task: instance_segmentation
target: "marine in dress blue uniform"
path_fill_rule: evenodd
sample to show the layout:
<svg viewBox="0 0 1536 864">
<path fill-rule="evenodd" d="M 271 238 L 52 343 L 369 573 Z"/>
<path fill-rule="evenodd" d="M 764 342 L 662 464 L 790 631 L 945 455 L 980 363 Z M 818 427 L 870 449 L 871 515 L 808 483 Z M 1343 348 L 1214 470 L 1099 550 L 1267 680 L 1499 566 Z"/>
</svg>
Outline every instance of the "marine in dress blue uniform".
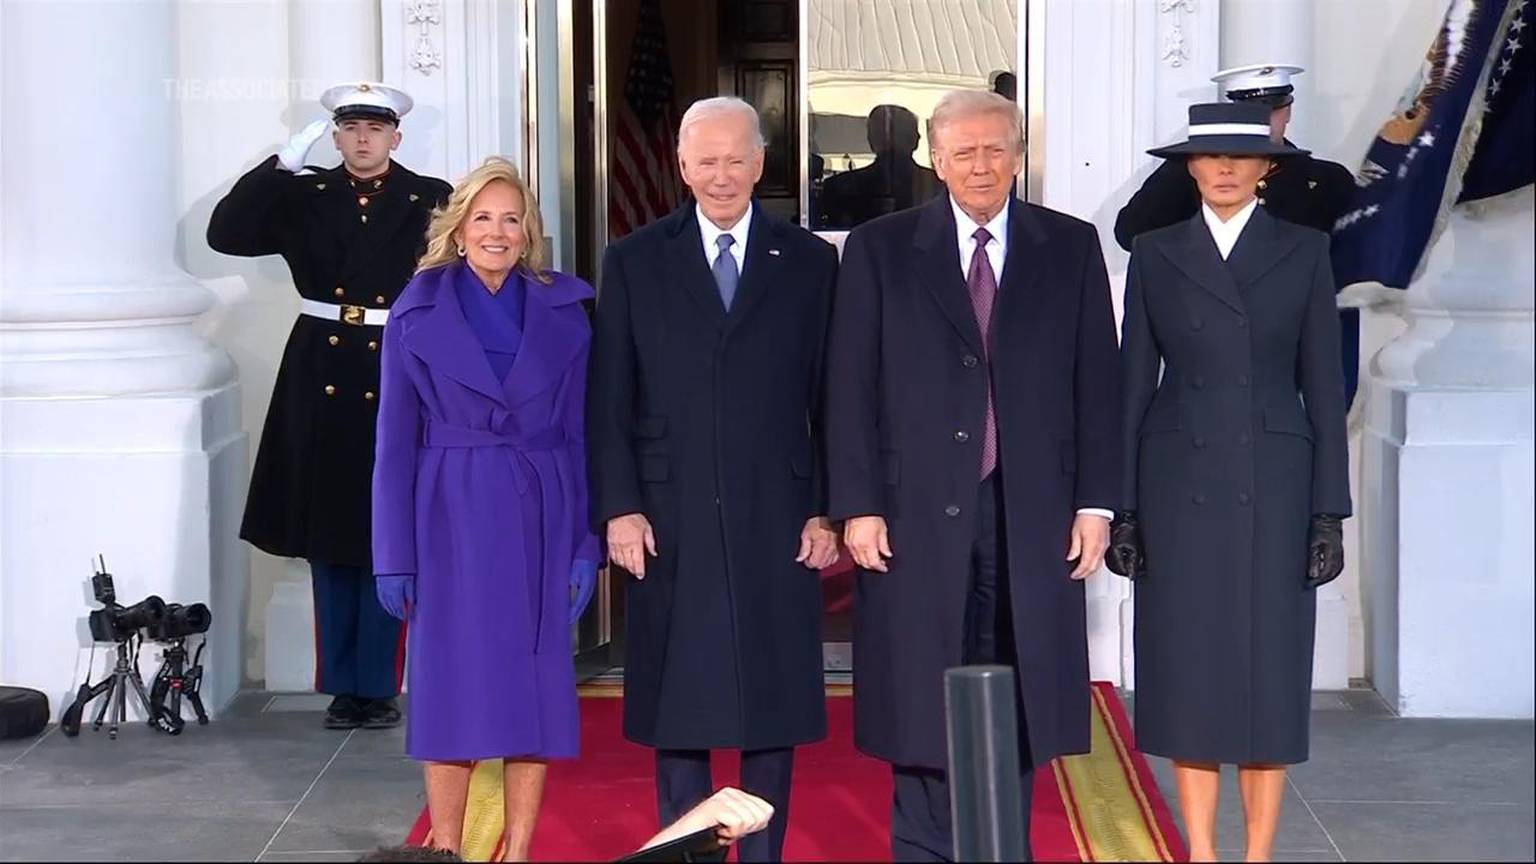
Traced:
<svg viewBox="0 0 1536 864">
<path fill-rule="evenodd" d="M 333 117 L 310 124 L 281 150 L 242 176 L 214 209 L 206 235 L 210 246 L 223 253 L 251 257 L 280 254 L 288 264 L 303 304 L 284 351 L 260 443 L 241 530 L 241 537 L 273 555 L 308 559 L 313 577 L 317 660 L 315 689 L 334 696 L 324 722 L 329 728 L 386 727 L 399 723 L 398 696 L 405 642 L 400 622 L 386 614 L 376 599 L 370 557 L 370 489 L 378 402 L 379 348 L 389 307 L 414 272 L 432 207 L 444 201 L 451 190 L 444 181 L 414 174 L 388 157 L 399 142 L 398 123 L 413 103 L 404 91 L 364 81 L 330 88 L 320 100 Z M 329 169 L 303 165 L 304 154 L 331 125 L 345 163 Z"/>
</svg>

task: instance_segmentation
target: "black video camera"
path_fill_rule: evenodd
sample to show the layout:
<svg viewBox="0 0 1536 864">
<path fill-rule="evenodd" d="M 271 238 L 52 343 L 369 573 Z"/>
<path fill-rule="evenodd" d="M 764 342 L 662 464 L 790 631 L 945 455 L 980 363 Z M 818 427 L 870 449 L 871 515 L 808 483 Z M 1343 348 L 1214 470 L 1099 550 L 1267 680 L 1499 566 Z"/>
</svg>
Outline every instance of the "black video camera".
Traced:
<svg viewBox="0 0 1536 864">
<path fill-rule="evenodd" d="M 149 638 L 158 642 L 169 642 L 208 632 L 211 622 L 211 613 L 207 605 L 200 603 L 185 604 L 172 603 L 165 606 L 158 622 L 148 627 L 146 632 Z"/>
<path fill-rule="evenodd" d="M 106 608 L 90 611 L 89 616 L 89 629 L 94 640 L 101 642 L 125 642 L 141 629 L 153 630 L 160 627 L 167 608 L 160 596 L 151 595 L 138 603 L 125 607 L 116 602 L 115 588 L 112 576 L 102 568 L 97 570 L 92 579 L 94 597 Z"/>
</svg>

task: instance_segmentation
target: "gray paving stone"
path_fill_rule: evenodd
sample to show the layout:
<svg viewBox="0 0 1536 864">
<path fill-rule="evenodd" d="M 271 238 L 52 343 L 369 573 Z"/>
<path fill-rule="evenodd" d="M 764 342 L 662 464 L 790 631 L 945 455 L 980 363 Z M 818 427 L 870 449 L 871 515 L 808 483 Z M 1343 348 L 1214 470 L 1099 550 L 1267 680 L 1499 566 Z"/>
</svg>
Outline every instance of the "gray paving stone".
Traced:
<svg viewBox="0 0 1536 864">
<path fill-rule="evenodd" d="M 348 741 L 339 758 L 347 760 L 359 759 L 400 760 L 405 759 L 405 723 L 392 729 L 359 729 Z"/>
<path fill-rule="evenodd" d="M 357 850 L 397 844 L 403 841 L 425 801 L 421 766 L 406 760 L 338 759 L 331 764 L 272 844 L 271 852 L 295 852 L 309 850 Z"/>
<path fill-rule="evenodd" d="M 1313 714 L 1311 760 L 1292 769 L 1293 782 L 1308 801 L 1434 801 L 1528 803 L 1536 801 L 1531 779 L 1533 775 L 1533 726 L 1531 722 L 1503 721 L 1406 719 L 1389 717 L 1363 718 L 1344 713 L 1317 712 Z"/>
<path fill-rule="evenodd" d="M 207 727 L 190 726 L 180 736 L 170 737 L 139 723 L 123 728 L 117 741 L 86 728 L 74 739 L 55 733 L 6 772 L 0 789 L 0 807 L 112 802 L 132 798 L 171 803 L 203 802 L 278 801 L 296 802 L 345 739 L 345 734 L 285 722 L 257 719 L 221 721 Z"/>
<path fill-rule="evenodd" d="M 119 802 L 80 806 L 0 809 L 0 860 L 7 861 L 253 861 L 291 809 L 291 804 L 272 803 L 222 807 L 168 806 L 154 799 L 128 799 Z"/>
<path fill-rule="evenodd" d="M 1345 857 L 1349 861 L 1531 861 L 1536 854 L 1536 842 L 1533 838 L 1533 809 L 1530 805 L 1496 806 L 1481 804 L 1433 804 L 1317 803 L 1312 805 Z"/>
</svg>

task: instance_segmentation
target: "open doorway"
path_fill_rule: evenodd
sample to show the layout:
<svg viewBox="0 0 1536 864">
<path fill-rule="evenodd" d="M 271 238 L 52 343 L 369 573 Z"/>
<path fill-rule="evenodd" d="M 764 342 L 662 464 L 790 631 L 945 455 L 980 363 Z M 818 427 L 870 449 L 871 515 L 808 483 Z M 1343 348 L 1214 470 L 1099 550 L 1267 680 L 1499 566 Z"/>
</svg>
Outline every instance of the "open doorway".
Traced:
<svg viewBox="0 0 1536 864">
<path fill-rule="evenodd" d="M 594 99 L 594 119 L 585 139 L 604 139 L 607 150 L 589 163 L 606 169 L 606 178 L 593 177 L 593 192 L 600 179 L 606 179 L 607 199 L 600 205 L 595 197 L 587 217 L 593 238 L 615 239 L 671 211 L 688 197 L 675 168 L 675 131 L 683 109 L 696 100 L 717 95 L 739 95 L 759 111 L 767 144 L 765 170 L 755 194 L 769 212 L 792 221 L 800 220 L 799 53 L 798 0 L 610 0 L 593 5 L 603 30 L 593 36 L 605 55 L 601 70 L 604 85 Z"/>
</svg>

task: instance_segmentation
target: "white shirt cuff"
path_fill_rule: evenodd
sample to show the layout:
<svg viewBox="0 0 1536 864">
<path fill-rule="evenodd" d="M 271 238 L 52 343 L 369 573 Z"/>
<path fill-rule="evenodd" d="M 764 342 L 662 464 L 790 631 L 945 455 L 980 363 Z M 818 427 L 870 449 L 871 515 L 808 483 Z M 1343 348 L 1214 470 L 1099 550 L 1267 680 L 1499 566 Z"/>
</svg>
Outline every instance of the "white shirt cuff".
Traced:
<svg viewBox="0 0 1536 864">
<path fill-rule="evenodd" d="M 1113 521 L 1115 513 L 1111 510 L 1100 508 L 1081 508 L 1076 511 L 1078 515 L 1089 515 L 1098 516 Z"/>
</svg>

